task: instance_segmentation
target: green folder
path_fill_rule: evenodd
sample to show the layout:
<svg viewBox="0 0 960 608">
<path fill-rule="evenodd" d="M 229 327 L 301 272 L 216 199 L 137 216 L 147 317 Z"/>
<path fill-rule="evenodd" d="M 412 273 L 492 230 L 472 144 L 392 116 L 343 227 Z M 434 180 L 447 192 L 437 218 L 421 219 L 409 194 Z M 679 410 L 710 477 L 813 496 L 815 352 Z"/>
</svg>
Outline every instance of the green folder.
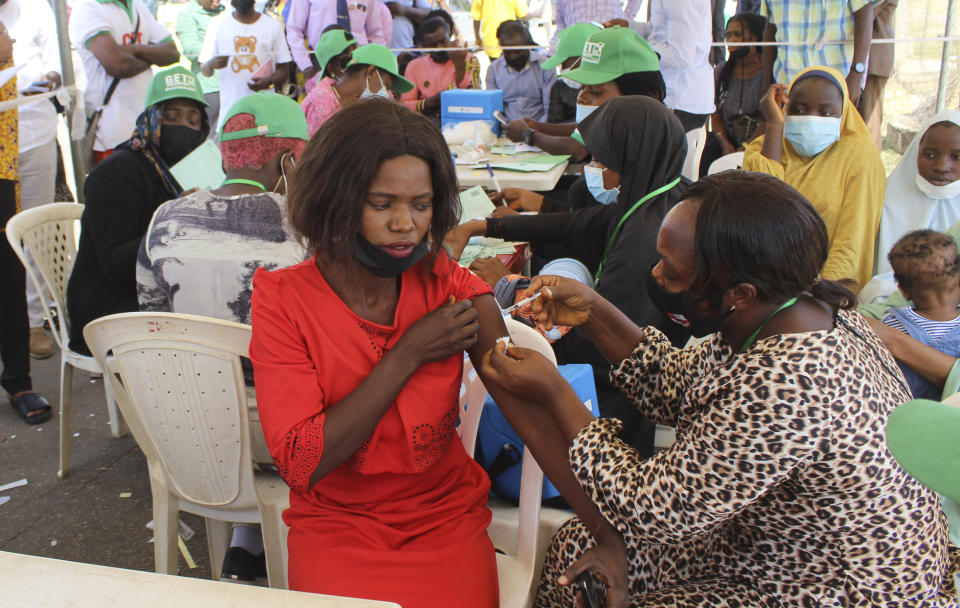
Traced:
<svg viewBox="0 0 960 608">
<path fill-rule="evenodd" d="M 534 172 L 546 172 L 563 163 L 568 160 L 569 155 L 538 155 L 516 160 L 494 161 L 490 162 L 490 166 L 494 169 L 527 173 Z M 476 165 L 471 168 L 475 169 L 485 169 L 487 165 Z"/>
</svg>

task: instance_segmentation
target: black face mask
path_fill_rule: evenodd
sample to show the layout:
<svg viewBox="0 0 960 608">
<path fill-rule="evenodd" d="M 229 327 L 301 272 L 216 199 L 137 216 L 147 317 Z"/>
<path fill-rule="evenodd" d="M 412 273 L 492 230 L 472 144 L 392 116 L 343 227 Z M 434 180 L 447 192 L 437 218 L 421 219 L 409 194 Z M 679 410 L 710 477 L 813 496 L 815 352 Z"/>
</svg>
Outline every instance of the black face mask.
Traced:
<svg viewBox="0 0 960 608">
<path fill-rule="evenodd" d="M 202 131 L 182 125 L 162 125 L 159 150 L 164 160 L 171 166 L 180 161 L 204 141 L 204 137 Z"/>
<path fill-rule="evenodd" d="M 425 242 L 421 241 L 406 257 L 398 258 L 390 255 L 358 234 L 357 239 L 358 246 L 356 259 L 363 266 L 378 277 L 387 278 L 397 277 L 409 269 L 425 256 L 429 250 Z"/>
<path fill-rule="evenodd" d="M 435 62 L 439 64 L 445 64 L 450 60 L 450 56 L 448 51 L 437 51 L 439 52 L 430 53 L 431 59 Z"/>
<path fill-rule="evenodd" d="M 653 265 L 647 275 L 646 284 L 648 295 L 651 301 L 658 310 L 673 322 L 685 328 L 695 337 L 700 338 L 719 331 L 719 322 L 728 316 L 731 311 L 727 311 L 718 319 L 709 319 L 700 313 L 693 298 L 688 291 L 676 292 L 669 292 L 662 288 L 653 276 Z"/>
</svg>

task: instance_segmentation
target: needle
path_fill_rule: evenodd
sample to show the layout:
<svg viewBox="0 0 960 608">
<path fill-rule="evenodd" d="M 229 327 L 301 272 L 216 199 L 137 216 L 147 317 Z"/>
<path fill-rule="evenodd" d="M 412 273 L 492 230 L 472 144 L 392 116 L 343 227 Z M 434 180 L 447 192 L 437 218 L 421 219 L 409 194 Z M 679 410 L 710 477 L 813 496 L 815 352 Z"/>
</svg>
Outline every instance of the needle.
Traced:
<svg viewBox="0 0 960 608">
<path fill-rule="evenodd" d="M 519 308 L 532 302 L 542 295 L 542 289 L 531 296 L 522 300 L 507 308 L 501 311 L 503 315 L 509 314 L 513 312 Z"/>
</svg>

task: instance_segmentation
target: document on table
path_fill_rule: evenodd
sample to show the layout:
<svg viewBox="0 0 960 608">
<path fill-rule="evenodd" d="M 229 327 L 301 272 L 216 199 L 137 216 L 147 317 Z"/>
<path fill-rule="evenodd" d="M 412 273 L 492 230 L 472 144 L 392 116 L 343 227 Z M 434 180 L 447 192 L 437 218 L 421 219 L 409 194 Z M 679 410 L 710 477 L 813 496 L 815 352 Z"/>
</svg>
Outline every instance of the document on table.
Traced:
<svg viewBox="0 0 960 608">
<path fill-rule="evenodd" d="M 499 161 L 490 162 L 491 168 L 496 169 L 528 173 L 533 172 L 546 172 L 550 170 L 554 167 L 568 160 L 569 155 L 538 155 L 517 160 Z M 486 165 L 474 165 L 472 169 L 484 169 Z"/>
<path fill-rule="evenodd" d="M 461 206 L 460 224 L 473 219 L 482 219 L 487 217 L 494 211 L 495 207 L 481 186 L 475 186 L 460 193 L 459 197 Z"/>
<path fill-rule="evenodd" d="M 189 190 L 193 188 L 218 188 L 226 178 L 222 168 L 222 158 L 219 147 L 208 139 L 170 169 L 177 181 L 184 190 Z"/>
<path fill-rule="evenodd" d="M 472 237 L 462 252 L 459 262 L 461 266 L 468 267 L 475 259 L 515 253 L 517 245 L 522 243 L 507 242 L 500 239 L 485 237 Z"/>
</svg>

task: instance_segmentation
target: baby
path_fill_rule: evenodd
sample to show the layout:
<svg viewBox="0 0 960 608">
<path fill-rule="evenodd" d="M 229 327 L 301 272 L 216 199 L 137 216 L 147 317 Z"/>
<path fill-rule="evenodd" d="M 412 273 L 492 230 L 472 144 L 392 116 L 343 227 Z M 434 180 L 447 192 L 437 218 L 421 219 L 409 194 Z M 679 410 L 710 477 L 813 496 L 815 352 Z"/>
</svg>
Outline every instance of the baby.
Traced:
<svg viewBox="0 0 960 608">
<path fill-rule="evenodd" d="M 960 256 L 955 242 L 947 235 L 930 230 L 917 230 L 907 234 L 895 243 L 888 256 L 899 289 L 905 298 L 912 301 L 914 305 L 889 309 L 881 321 L 920 342 L 952 357 L 960 357 L 960 315 L 957 310 L 960 303 Z M 906 362 L 898 362 L 915 398 L 941 399 L 943 387 L 939 387 L 924 378 Z"/>
</svg>

